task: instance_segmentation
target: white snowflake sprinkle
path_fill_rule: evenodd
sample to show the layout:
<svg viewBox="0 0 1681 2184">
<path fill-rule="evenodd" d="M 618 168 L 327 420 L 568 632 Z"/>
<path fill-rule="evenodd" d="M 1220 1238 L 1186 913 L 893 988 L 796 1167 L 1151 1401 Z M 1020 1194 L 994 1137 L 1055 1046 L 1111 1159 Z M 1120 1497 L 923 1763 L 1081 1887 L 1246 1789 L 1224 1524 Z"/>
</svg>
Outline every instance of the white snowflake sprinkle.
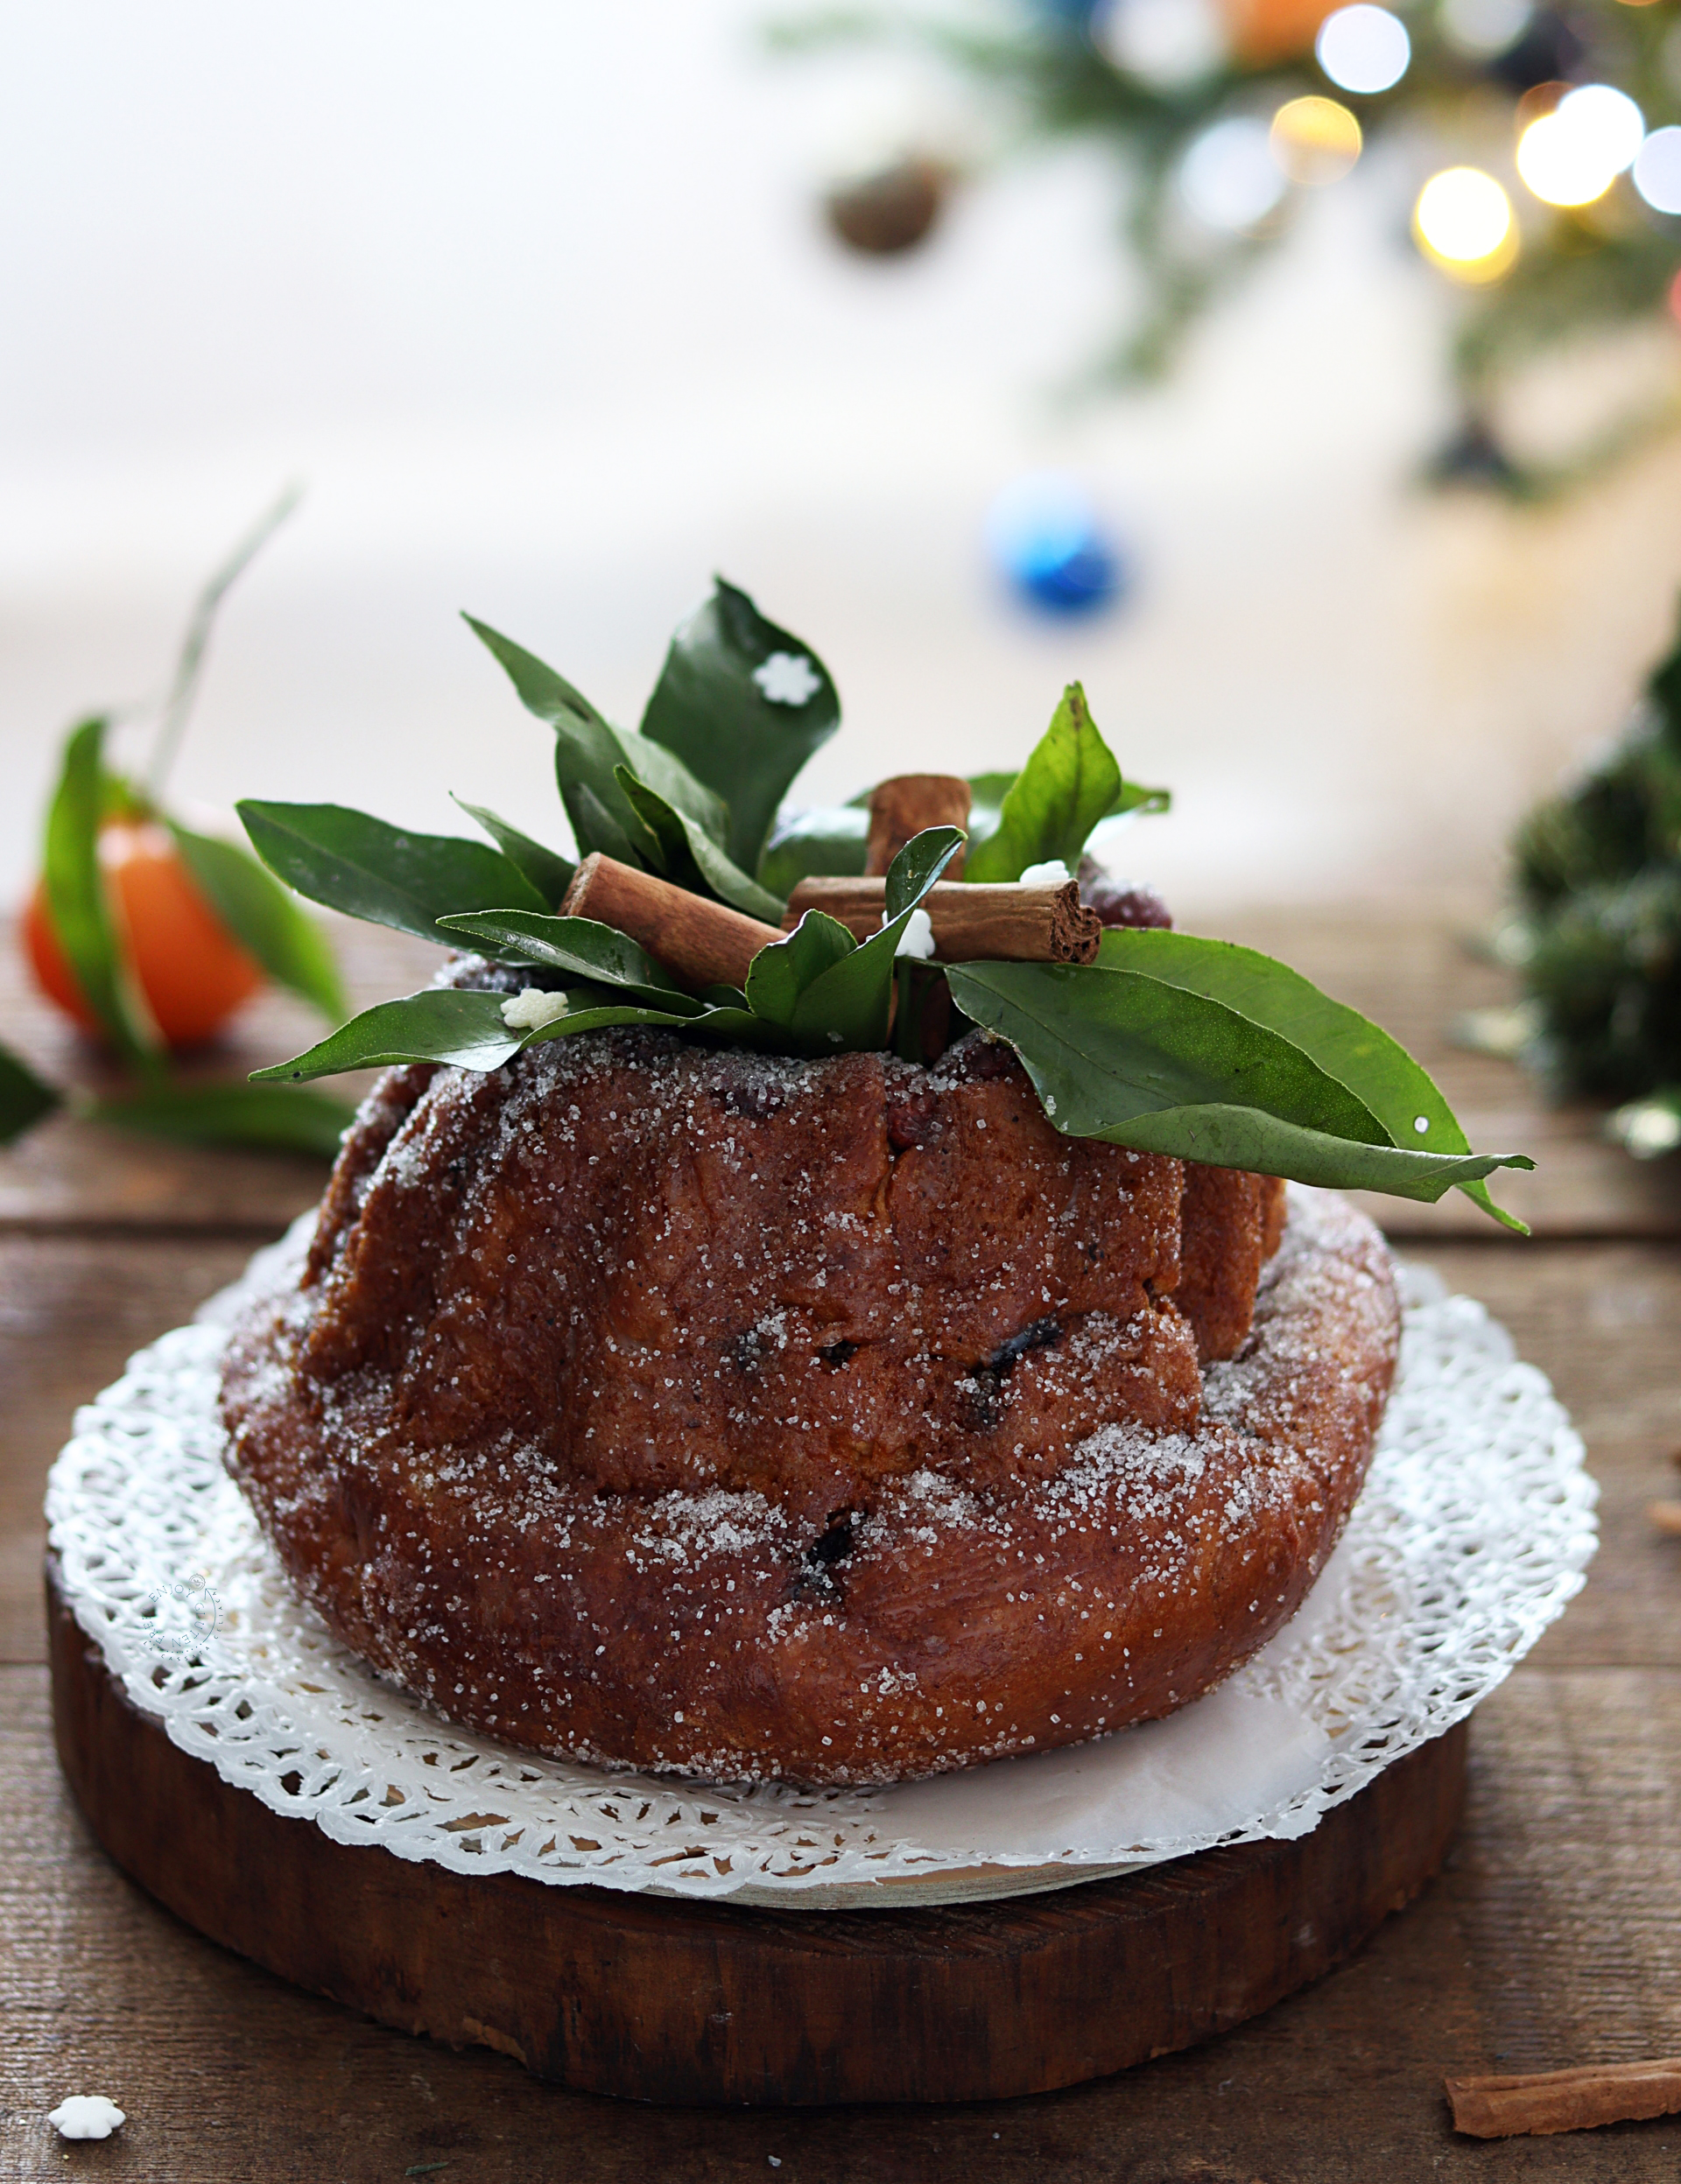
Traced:
<svg viewBox="0 0 1681 2184">
<path fill-rule="evenodd" d="M 68 2139 L 86 2140 L 108 2138 L 126 2120 L 124 2112 L 109 2099 L 100 2096 L 72 2096 L 50 2112 L 48 2119 L 60 2137 Z"/>
<path fill-rule="evenodd" d="M 501 1002 L 501 1013 L 503 1022 L 510 1029 L 534 1030 L 542 1029 L 565 1016 L 568 1010 L 567 996 L 563 993 L 552 993 L 527 987 L 516 995 L 506 998 Z"/>
<path fill-rule="evenodd" d="M 809 657 L 777 650 L 769 656 L 753 672 L 752 678 L 768 701 L 793 707 L 805 706 L 821 688 L 821 682 Z"/>
</svg>

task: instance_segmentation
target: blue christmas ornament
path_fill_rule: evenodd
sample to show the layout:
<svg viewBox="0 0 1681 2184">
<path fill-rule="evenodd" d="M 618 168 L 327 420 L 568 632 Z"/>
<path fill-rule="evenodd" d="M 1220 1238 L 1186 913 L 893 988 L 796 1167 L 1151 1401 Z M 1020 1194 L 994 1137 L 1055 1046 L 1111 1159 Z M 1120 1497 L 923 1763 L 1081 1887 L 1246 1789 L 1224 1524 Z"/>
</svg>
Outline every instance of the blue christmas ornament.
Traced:
<svg viewBox="0 0 1681 2184">
<path fill-rule="evenodd" d="M 1128 573 L 1119 549 L 1101 526 L 1089 498 L 1074 481 L 1054 474 L 1033 473 L 1014 481 L 997 496 L 987 521 L 987 541 L 995 563 L 1019 596 L 1037 610 L 1062 617 L 1100 612 L 1115 603 L 1127 589 Z"/>
</svg>

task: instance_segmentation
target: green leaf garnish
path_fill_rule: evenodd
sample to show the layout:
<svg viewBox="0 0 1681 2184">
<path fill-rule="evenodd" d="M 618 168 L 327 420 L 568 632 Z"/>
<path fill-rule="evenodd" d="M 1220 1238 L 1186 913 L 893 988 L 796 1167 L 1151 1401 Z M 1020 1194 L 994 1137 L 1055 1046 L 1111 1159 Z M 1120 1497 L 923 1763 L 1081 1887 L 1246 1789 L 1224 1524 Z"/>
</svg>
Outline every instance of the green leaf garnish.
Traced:
<svg viewBox="0 0 1681 2184">
<path fill-rule="evenodd" d="M 1091 719 L 1082 686 L 1069 684 L 1046 731 L 1017 777 L 1002 797 L 996 829 L 971 850 L 965 865 L 965 878 L 975 881 L 1011 882 L 1031 865 L 1060 859 L 1072 874 L 1092 830 L 1108 811 L 1122 788 L 1122 771 Z"/>
<path fill-rule="evenodd" d="M 1013 881 L 1032 865 L 1059 859 L 1073 874 L 1093 829 L 1104 819 L 1132 811 L 1166 811 L 1171 803 L 1168 792 L 1128 783 L 1091 719 L 1083 688 L 1076 682 L 1067 686 L 1047 731 L 1019 774 L 983 774 L 971 779 L 970 844 L 963 876 L 974 881 Z"/>
<path fill-rule="evenodd" d="M 450 913 L 502 908 L 548 911 L 548 904 L 530 881 L 505 855 L 478 842 L 398 829 L 364 813 L 334 804 L 292 804 L 247 800 L 236 807 L 255 848 L 268 867 L 297 893 L 343 912 L 435 942 L 442 940 L 435 921 Z"/>
<path fill-rule="evenodd" d="M 656 846 L 654 862 L 662 875 L 693 892 L 710 895 L 749 915 L 774 923 L 780 920 L 784 903 L 743 872 L 694 818 L 677 807 L 640 779 L 625 765 L 615 770 L 618 784 Z"/>
<path fill-rule="evenodd" d="M 1333 1000 L 1287 966 L 1240 945 L 1171 931 L 1111 928 L 1102 937 L 1098 960 L 1104 967 L 1135 971 L 1222 1001 L 1252 1021 L 1283 1035 L 1363 1100 L 1396 1146 L 1413 1152 L 1469 1155 L 1469 1141 L 1448 1103 L 1425 1070 L 1389 1035 L 1351 1008 Z M 1526 1225 L 1495 1204 L 1484 1182 L 1473 1179 L 1458 1186 L 1484 1211 L 1509 1228 L 1527 1234 Z"/>
<path fill-rule="evenodd" d="M 481 991 L 432 988 L 374 1006 L 302 1056 L 254 1074 L 253 1083 L 296 1082 L 361 1069 L 431 1062 L 482 1071 L 495 1070 L 526 1047 L 585 1031 L 629 1026 L 648 1026 L 715 1037 L 734 1043 L 774 1048 L 785 1043 L 785 1035 L 740 1007 L 701 1005 L 699 1014 L 622 1000 L 593 983 L 567 990 L 566 1012 L 532 1029 L 510 1026 L 502 1011 L 505 995 Z"/>
<path fill-rule="evenodd" d="M 20 1057 L 0 1046 L 0 1145 L 10 1143 L 63 1103 L 61 1094 L 36 1075 Z"/>
<path fill-rule="evenodd" d="M 444 930 L 489 945 L 500 956 L 616 988 L 648 1004 L 682 1014 L 693 1013 L 704 1006 L 674 987 L 667 973 L 631 938 L 612 927 L 588 918 L 546 916 L 531 913 L 498 911 L 448 916 L 439 921 Z"/>
<path fill-rule="evenodd" d="M 713 595 L 679 628 L 640 725 L 641 735 L 674 752 L 689 771 L 715 790 L 728 808 L 730 821 L 721 845 L 736 867 L 755 872 L 782 797 L 810 757 L 833 735 L 840 721 L 840 704 L 830 673 L 806 644 L 763 618 L 747 593 L 717 578 Z"/>
<path fill-rule="evenodd" d="M 557 782 L 580 853 L 598 851 L 642 868 L 662 871 L 661 853 L 646 821 L 620 781 L 623 769 L 674 813 L 679 833 L 698 836 L 717 850 L 721 867 L 734 870 L 723 851 L 729 818 L 721 800 L 673 754 L 658 743 L 615 727 L 563 678 L 495 630 L 468 616 L 469 624 L 505 669 L 526 707 L 553 727 Z"/>
<path fill-rule="evenodd" d="M 492 811 L 457 797 L 453 800 L 476 821 L 510 862 L 520 870 L 552 909 L 558 909 L 571 884 L 576 867 L 573 863 L 522 832 Z"/>
<path fill-rule="evenodd" d="M 103 716 L 88 719 L 74 729 L 65 745 L 61 773 L 47 815 L 43 870 L 48 911 L 60 945 L 89 1009 L 125 1060 L 151 1076 L 160 1067 L 160 1040 L 119 941 L 99 862 L 98 833 L 105 800 L 103 739 L 108 722 Z"/>
<path fill-rule="evenodd" d="M 248 950 L 275 983 L 298 994 L 330 1019 L 342 1017 L 347 1005 L 330 946 L 320 930 L 256 858 L 243 847 L 193 832 L 172 820 L 168 825 L 185 865 L 225 928 Z"/>
<path fill-rule="evenodd" d="M 336 1156 L 343 1133 L 355 1118 L 350 1106 L 325 1094 L 265 1085 L 161 1085 L 138 1094 L 94 1099 L 77 1107 L 82 1119 L 181 1141 L 295 1150 L 331 1161 Z"/>
<path fill-rule="evenodd" d="M 1093 966 L 990 963 L 951 967 L 947 975 L 960 1008 L 1015 1047 L 1054 1125 L 1067 1134 L 1099 1137 L 1131 1148 L 1342 1188 L 1370 1188 L 1426 1202 L 1502 1167 L 1533 1167 L 1523 1155 L 1460 1155 L 1397 1148 L 1370 1107 L 1289 1040 L 1214 999 L 1136 972 Z"/>
<path fill-rule="evenodd" d="M 752 1013 L 769 1022 L 791 1028 L 799 998 L 821 975 L 855 952 L 859 945 L 847 927 L 820 911 L 807 911 L 791 934 L 761 949 L 749 966 L 744 998 Z"/>
<path fill-rule="evenodd" d="M 253 1073 L 253 1083 L 298 1082 L 358 1070 L 415 1062 L 432 1062 L 481 1071 L 494 1070 L 522 1048 L 527 1035 L 507 1026 L 502 1015 L 503 994 L 429 987 L 418 993 L 374 1005 L 294 1059 Z"/>
<path fill-rule="evenodd" d="M 502 994 L 436 988 L 375 1006 L 300 1057 L 256 1074 L 253 1082 L 298 1081 L 365 1068 L 424 1060 L 488 1071 L 526 1046 L 583 1030 L 644 1024 L 763 1048 L 828 1053 L 864 1050 L 884 1043 L 891 1003 L 895 949 L 910 917 L 964 839 L 957 829 L 926 830 L 900 852 L 886 880 L 889 923 L 862 945 L 826 916 L 808 917 L 806 939 L 769 943 L 750 965 L 746 995 L 722 987 L 701 1003 L 665 988 L 658 966 L 625 937 L 593 921 L 507 914 L 451 917 L 446 929 L 468 933 L 588 981 L 566 992 L 566 1012 L 533 1029 L 508 1025 Z M 787 1021 L 753 1007 L 756 993 L 774 1010 L 792 1001 Z"/>
</svg>

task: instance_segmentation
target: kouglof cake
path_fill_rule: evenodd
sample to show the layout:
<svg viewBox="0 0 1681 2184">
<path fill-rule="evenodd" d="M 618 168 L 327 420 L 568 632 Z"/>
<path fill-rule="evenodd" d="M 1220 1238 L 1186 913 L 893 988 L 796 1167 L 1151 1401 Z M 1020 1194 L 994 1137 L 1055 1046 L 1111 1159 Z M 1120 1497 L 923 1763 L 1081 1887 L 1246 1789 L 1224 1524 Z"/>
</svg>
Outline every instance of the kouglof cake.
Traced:
<svg viewBox="0 0 1681 2184">
<path fill-rule="evenodd" d="M 1385 1036 L 1267 959 L 1173 931 L 1157 899 L 1081 860 L 1094 825 L 1157 797 L 1124 783 L 1074 687 L 1017 776 L 901 776 L 846 811 L 772 820 L 791 779 L 839 712 L 814 656 L 724 586 L 678 637 L 639 734 L 615 729 L 531 657 L 486 633 L 531 708 L 551 724 L 579 864 L 486 813 L 495 848 L 397 832 L 336 806 L 244 808 L 254 843 L 292 886 L 332 900 L 355 829 L 362 911 L 383 856 L 390 921 L 461 948 L 431 989 L 369 1011 L 277 1076 L 387 1064 L 343 1145 L 303 1265 L 252 1306 L 229 1348 L 222 1393 L 229 1462 L 294 1583 L 347 1646 L 451 1719 L 536 1751 L 704 1777 L 883 1783 L 1105 1735 L 1190 1703 L 1253 1654 L 1295 1611 L 1333 1547 L 1363 1479 L 1396 1362 L 1398 1307 L 1381 1235 L 1321 1183 L 1480 1195 L 1496 1156 L 1471 1155 L 1434 1085 Z"/>
</svg>

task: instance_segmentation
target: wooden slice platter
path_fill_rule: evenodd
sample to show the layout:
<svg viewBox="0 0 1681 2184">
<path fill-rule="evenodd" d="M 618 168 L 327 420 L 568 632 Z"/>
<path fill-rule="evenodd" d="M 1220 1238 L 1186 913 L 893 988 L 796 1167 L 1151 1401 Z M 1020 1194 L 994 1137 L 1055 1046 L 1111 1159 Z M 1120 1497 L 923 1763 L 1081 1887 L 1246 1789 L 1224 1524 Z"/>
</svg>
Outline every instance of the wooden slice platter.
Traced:
<svg viewBox="0 0 1681 2184">
<path fill-rule="evenodd" d="M 336 1844 L 311 1822 L 278 1815 L 170 1742 L 160 1723 L 134 1707 L 60 1595 L 48 1568 L 55 1732 L 63 1769 L 94 1832 L 118 1864 L 181 1919 L 288 1980 L 407 2032 L 501 2050 L 542 2076 L 596 2093 L 683 2104 L 808 2104 L 966 2101 L 1043 2092 L 1118 2070 L 1227 2030 L 1321 1976 L 1417 1892 L 1442 1862 L 1463 1801 L 1466 1730 L 1462 1724 L 1394 1766 L 1303 1838 L 1213 1850 L 1134 1875 L 1018 1899 L 915 1909 L 769 1911 L 547 1884 L 506 1873 L 466 1876 L 372 1847 Z"/>
</svg>

